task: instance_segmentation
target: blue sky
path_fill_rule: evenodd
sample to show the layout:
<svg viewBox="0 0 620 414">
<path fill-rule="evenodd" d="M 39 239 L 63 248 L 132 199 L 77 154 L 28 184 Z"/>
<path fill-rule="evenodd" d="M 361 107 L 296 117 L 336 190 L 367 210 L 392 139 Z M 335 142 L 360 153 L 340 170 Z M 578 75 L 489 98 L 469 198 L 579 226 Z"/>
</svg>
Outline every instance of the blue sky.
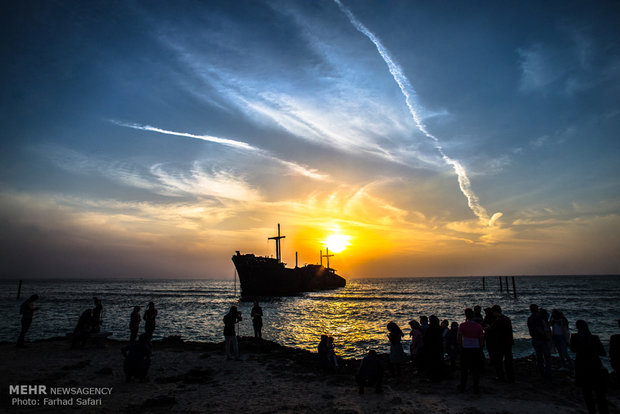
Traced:
<svg viewBox="0 0 620 414">
<path fill-rule="evenodd" d="M 2 6 L 1 120 L 0 217 L 5 232 L 1 274 L 7 277 L 232 277 L 231 255 L 236 250 L 273 255 L 268 239 L 280 222 L 287 236 L 282 253 L 289 264 L 298 249 L 302 262 L 315 263 L 330 233 L 346 236 L 350 246 L 334 258 L 334 265 L 348 277 L 453 275 L 619 273 L 620 153 L 620 5 L 616 2 L 496 2 L 326 1 L 94 2 L 13 2 Z"/>
</svg>

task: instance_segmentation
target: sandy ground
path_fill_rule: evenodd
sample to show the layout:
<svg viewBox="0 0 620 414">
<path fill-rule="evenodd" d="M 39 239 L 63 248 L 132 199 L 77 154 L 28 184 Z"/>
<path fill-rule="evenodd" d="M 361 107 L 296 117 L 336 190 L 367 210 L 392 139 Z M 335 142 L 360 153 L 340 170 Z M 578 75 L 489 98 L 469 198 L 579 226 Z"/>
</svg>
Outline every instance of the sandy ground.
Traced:
<svg viewBox="0 0 620 414">
<path fill-rule="evenodd" d="M 481 396 L 457 392 L 457 375 L 438 383 L 429 382 L 406 365 L 400 377 L 391 377 L 387 368 L 383 394 L 375 394 L 374 389 L 368 389 L 364 395 L 359 395 L 353 376 L 359 363 L 355 360 L 344 361 L 336 372 L 324 373 L 317 368 L 317 354 L 285 347 L 266 340 L 258 344 L 251 338 L 241 338 L 240 345 L 242 352 L 240 361 L 226 361 L 222 343 L 184 343 L 172 340 L 154 343 L 151 369 L 148 383 L 133 382 L 126 385 L 122 367 L 123 360 L 120 350 L 126 343 L 108 340 L 101 346 L 91 344 L 82 349 L 70 351 L 66 337 L 33 342 L 25 349 L 18 349 L 12 344 L 0 344 L 0 385 L 2 389 L 1 411 L 10 413 L 51 412 L 87 413 L 92 412 L 143 412 L 274 413 L 494 413 L 586 413 L 580 391 L 566 373 L 554 371 L 554 384 L 545 383 L 536 372 L 531 358 L 516 361 L 517 382 L 513 384 L 495 383 L 489 368 L 481 381 Z M 110 395 L 96 395 L 91 397 L 97 405 L 78 405 L 78 398 L 85 402 L 86 395 L 75 395 L 69 406 L 45 405 L 44 398 L 68 400 L 69 396 L 47 395 L 9 395 L 11 385 L 46 385 L 49 394 L 50 388 L 75 389 L 112 388 Z M 611 413 L 620 413 L 620 391 L 617 384 L 612 384 L 608 397 Z M 22 405 L 15 399 L 28 400 L 39 405 Z M 383 359 L 387 366 L 387 356 L 381 355 Z"/>
</svg>

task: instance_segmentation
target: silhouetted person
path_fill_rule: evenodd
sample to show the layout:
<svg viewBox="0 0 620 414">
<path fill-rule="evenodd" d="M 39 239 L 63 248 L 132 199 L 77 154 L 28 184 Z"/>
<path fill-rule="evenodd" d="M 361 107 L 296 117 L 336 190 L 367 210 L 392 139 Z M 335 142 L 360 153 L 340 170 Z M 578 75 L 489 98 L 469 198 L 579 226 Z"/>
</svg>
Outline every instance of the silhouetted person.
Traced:
<svg viewBox="0 0 620 414">
<path fill-rule="evenodd" d="M 450 328 L 446 334 L 445 339 L 445 349 L 450 361 L 450 369 L 452 372 L 456 370 L 456 361 L 459 355 L 459 350 L 460 348 L 457 339 L 458 330 L 459 324 L 456 322 L 452 322 Z"/>
<path fill-rule="evenodd" d="M 328 370 L 331 368 L 331 364 L 329 362 L 329 348 L 328 341 L 329 337 L 326 335 L 321 335 L 321 339 L 319 344 L 317 348 L 318 352 L 319 366 L 321 369 Z"/>
<path fill-rule="evenodd" d="M 238 343 L 236 335 L 235 328 L 236 323 L 242 320 L 242 315 L 238 311 L 236 306 L 231 306 L 229 312 L 225 315 L 223 319 L 224 323 L 224 327 L 225 345 L 227 361 L 231 359 L 230 347 L 232 346 L 235 358 L 235 359 L 239 360 L 239 350 Z"/>
<path fill-rule="evenodd" d="M 561 360 L 563 368 L 573 373 L 573 363 L 571 358 L 568 353 L 568 347 L 570 340 L 570 333 L 568 320 L 566 318 L 563 313 L 556 309 L 552 309 L 551 316 L 549 323 L 551 328 L 552 336 L 552 342 L 556 349 Z"/>
<path fill-rule="evenodd" d="M 485 316 L 483 320 L 482 325 L 485 335 L 485 344 L 488 354 L 491 365 L 497 367 L 500 358 L 499 345 L 499 340 L 498 335 L 496 331 L 490 329 L 491 324 L 494 322 L 496 317 L 494 313 L 491 308 L 488 307 L 484 309 Z M 496 376 L 496 380 L 501 379 Z"/>
<path fill-rule="evenodd" d="M 141 323 L 140 306 L 135 306 L 132 313 L 131 313 L 129 326 L 130 330 L 130 343 L 134 343 L 138 335 L 140 323 Z"/>
<path fill-rule="evenodd" d="M 415 368 L 421 371 L 423 364 L 422 364 L 424 341 L 424 335 L 421 329 L 419 321 L 411 320 L 409 324 L 411 328 L 410 335 L 411 344 L 410 345 L 410 356 Z"/>
<path fill-rule="evenodd" d="M 93 299 L 95 307 L 93 308 L 93 312 L 92 333 L 96 333 L 100 332 L 100 330 L 102 322 L 102 316 L 103 308 L 101 300 L 96 297 L 93 298 Z"/>
<path fill-rule="evenodd" d="M 467 379 L 470 371 L 472 373 L 473 385 L 473 391 L 476 395 L 480 392 L 479 387 L 479 381 L 483 358 L 482 351 L 484 343 L 484 333 L 481 324 L 473 321 L 474 313 L 472 309 L 468 308 L 465 311 L 466 322 L 460 323 L 457 334 L 457 340 L 461 348 L 461 374 L 460 383 L 458 387 L 459 392 L 463 392 L 466 388 Z"/>
<path fill-rule="evenodd" d="M 429 326 L 424 337 L 425 358 L 427 362 L 426 367 L 426 374 L 431 381 L 436 381 L 440 380 L 443 373 L 443 341 L 442 330 L 440 326 L 439 319 L 434 315 L 429 316 Z"/>
<path fill-rule="evenodd" d="M 582 389 L 585 402 L 589 413 L 594 414 L 598 405 L 598 413 L 608 413 L 606 397 L 606 373 L 600 360 L 600 356 L 606 356 L 605 350 L 598 336 L 592 335 L 586 322 L 579 319 L 576 323 L 577 333 L 572 335 L 570 341 L 570 348 L 576 354 L 575 361 L 575 372 L 576 382 Z"/>
<path fill-rule="evenodd" d="M 620 379 L 620 334 L 615 334 L 610 337 L 610 341 L 609 350 L 610 361 L 612 368 L 615 372 L 618 379 Z M 619 329 L 620 327 L 620 318 L 617 321 Z"/>
<path fill-rule="evenodd" d="M 404 352 L 402 346 L 401 340 L 404 334 L 400 328 L 397 324 L 393 322 L 389 322 L 387 326 L 388 332 L 389 330 L 388 336 L 390 343 L 390 352 L 389 356 L 390 362 L 390 367 L 393 375 L 400 376 L 400 366 L 404 361 Z"/>
<path fill-rule="evenodd" d="M 20 334 L 17 341 L 17 347 L 25 347 L 25 336 L 31 325 L 33 318 L 34 312 L 37 308 L 34 307 L 34 302 L 39 298 L 37 294 L 33 294 L 25 301 L 21 304 L 20 309 L 20 314 L 22 315 L 21 322 L 21 329 Z"/>
<path fill-rule="evenodd" d="M 125 358 L 124 363 L 124 370 L 126 377 L 126 382 L 129 383 L 132 377 L 135 377 L 142 381 L 146 380 L 146 379 L 150 365 L 151 349 L 148 334 L 144 333 L 140 335 L 138 342 L 134 342 L 122 348 L 121 351 Z"/>
<path fill-rule="evenodd" d="M 531 339 L 532 345 L 536 354 L 537 366 L 542 376 L 546 378 L 551 378 L 551 350 L 549 344 L 550 338 L 547 337 L 547 332 L 538 308 L 537 304 L 530 304 L 530 310 L 531 314 L 527 320 L 527 324 Z"/>
<path fill-rule="evenodd" d="M 84 346 L 87 340 L 90 336 L 93 328 L 93 309 L 86 309 L 81 315 L 76 326 L 74 330 L 72 344 L 71 348 L 76 348 L 79 346 Z"/>
<path fill-rule="evenodd" d="M 359 393 L 363 395 L 365 386 L 374 386 L 377 393 L 382 393 L 382 386 L 383 368 L 375 350 L 369 350 L 367 355 L 362 360 L 355 377 L 359 388 Z"/>
<path fill-rule="evenodd" d="M 338 368 L 338 364 L 337 357 L 335 351 L 334 338 L 330 336 L 329 336 L 327 340 L 328 355 L 327 353 L 327 355 L 329 364 L 334 368 Z"/>
<path fill-rule="evenodd" d="M 425 334 L 427 330 L 429 325 L 428 322 L 428 317 L 425 315 L 423 315 L 419 317 L 420 328 L 423 334 Z"/>
<path fill-rule="evenodd" d="M 491 363 L 496 371 L 496 379 L 511 383 L 515 381 L 514 366 L 512 350 L 514 343 L 514 339 L 512 325 L 510 318 L 502 314 L 500 305 L 494 305 L 491 309 L 494 316 L 494 320 L 488 328 L 485 334 L 485 342 L 489 335 L 493 336 L 496 343 L 496 351 L 494 355 L 491 359 Z"/>
<path fill-rule="evenodd" d="M 450 329 L 450 324 L 448 320 L 444 319 L 443 321 L 442 319 L 440 326 L 442 334 L 443 353 L 446 354 L 447 352 L 446 340 L 446 336 Z"/>
<path fill-rule="evenodd" d="M 251 311 L 252 322 L 254 331 L 254 336 L 258 339 L 262 339 L 262 333 L 263 319 L 262 321 L 263 313 L 262 309 L 259 305 L 259 301 L 255 301 L 253 307 Z"/>
<path fill-rule="evenodd" d="M 148 336 L 149 342 L 152 338 L 153 334 L 156 324 L 156 320 L 158 312 L 153 302 L 149 302 L 147 309 L 144 314 L 143 318 L 145 321 L 145 332 Z"/>
<path fill-rule="evenodd" d="M 473 309 L 474 315 L 472 321 L 478 323 L 482 325 L 484 319 L 482 315 L 482 310 L 481 306 L 477 305 L 475 305 Z"/>
</svg>

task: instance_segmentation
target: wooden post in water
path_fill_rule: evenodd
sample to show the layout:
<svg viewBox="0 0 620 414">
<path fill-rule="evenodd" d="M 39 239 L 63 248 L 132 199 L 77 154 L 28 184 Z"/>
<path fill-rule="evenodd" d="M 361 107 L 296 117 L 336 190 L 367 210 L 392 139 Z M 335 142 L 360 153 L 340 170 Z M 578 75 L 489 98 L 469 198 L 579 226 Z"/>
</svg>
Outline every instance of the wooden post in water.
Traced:
<svg viewBox="0 0 620 414">
<path fill-rule="evenodd" d="M 484 290 L 486 290 L 485 279 L 484 275 L 482 278 L 483 291 Z"/>
<path fill-rule="evenodd" d="M 509 287 L 508 278 L 509 277 L 505 276 L 505 280 L 506 290 L 507 296 L 510 296 Z"/>
<path fill-rule="evenodd" d="M 502 280 L 501 276 L 499 276 L 500 288 L 500 293 L 503 293 L 503 287 Z"/>
<path fill-rule="evenodd" d="M 516 287 L 515 281 L 515 278 L 516 277 L 512 276 L 513 293 L 513 295 L 516 300 L 517 296 Z"/>
<path fill-rule="evenodd" d="M 19 281 L 17 296 L 17 299 L 20 299 L 22 284 L 22 280 Z"/>
</svg>

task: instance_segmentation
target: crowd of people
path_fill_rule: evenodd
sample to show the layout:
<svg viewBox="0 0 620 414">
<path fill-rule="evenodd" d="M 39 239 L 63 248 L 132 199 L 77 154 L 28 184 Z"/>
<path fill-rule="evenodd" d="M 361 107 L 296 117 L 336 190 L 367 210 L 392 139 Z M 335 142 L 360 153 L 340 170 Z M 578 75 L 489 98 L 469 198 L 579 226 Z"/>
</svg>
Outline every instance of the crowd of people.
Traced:
<svg viewBox="0 0 620 414">
<path fill-rule="evenodd" d="M 405 353 L 402 343 L 405 333 L 393 320 L 387 324 L 387 337 L 390 345 L 389 368 L 393 378 L 401 376 L 401 366 L 409 359 L 415 372 L 435 382 L 451 376 L 457 369 L 457 362 L 460 369 L 459 392 L 466 392 L 468 379 L 471 375 L 473 394 L 480 394 L 480 378 L 485 359 L 485 348 L 496 381 L 511 383 L 515 381 L 515 374 L 512 349 L 514 342 L 512 323 L 498 304 L 484 309 L 484 316 L 480 306 L 464 309 L 464 322 L 441 320 L 435 315 L 423 316 L 409 322 L 409 358 Z M 609 374 L 599 358 L 607 354 L 598 336 L 591 334 L 587 322 L 580 320 L 575 322 L 576 332 L 571 335 L 569 322 L 560 310 L 554 309 L 550 313 L 532 303 L 527 325 L 538 369 L 543 379 L 552 381 L 552 353 L 557 353 L 563 370 L 574 376 L 577 385 L 581 387 L 589 413 L 607 412 L 606 391 Z M 135 306 L 129 317 L 129 344 L 121 349 L 125 359 L 124 367 L 127 381 L 134 377 L 144 380 L 150 365 L 151 346 L 150 342 L 155 329 L 158 311 L 151 301 L 141 318 L 141 306 Z M 82 346 L 90 337 L 101 335 L 103 308 L 101 300 L 94 297 L 94 307 L 82 312 L 73 333 L 72 348 Z M 370 350 L 361 362 L 355 378 L 362 394 L 365 386 L 375 386 L 377 393 L 382 391 L 383 367 L 376 350 Z M 226 358 L 239 360 L 239 349 L 236 326 L 244 318 L 235 305 L 223 317 Z M 320 369 L 332 370 L 338 367 L 333 337 L 323 334 L 317 349 Z M 34 302 L 39 299 L 35 293 L 20 306 L 21 328 L 16 347 L 25 347 L 24 341 L 35 311 Z M 613 371 L 620 372 L 620 333 L 610 337 L 609 357 Z M 262 340 L 263 311 L 256 300 L 250 314 L 255 338 Z M 138 337 L 141 320 L 145 320 L 143 333 Z M 569 348 L 575 355 L 574 362 L 569 353 Z"/>
<path fill-rule="evenodd" d="M 485 309 L 483 315 L 480 306 L 464 309 L 465 322 L 460 323 L 444 320 L 440 323 L 435 315 L 419 317 L 419 321 L 410 320 L 410 360 L 417 372 L 427 376 L 430 381 L 440 381 L 456 369 L 456 361 L 460 361 L 460 377 L 458 392 L 465 392 L 470 374 L 472 378 L 472 393 L 480 394 L 480 377 L 485 361 L 484 349 L 486 348 L 490 364 L 495 374 L 495 380 L 510 383 L 516 381 L 512 350 L 514 339 L 511 319 L 503 314 L 499 304 Z M 582 390 L 585 403 L 589 413 L 607 413 L 606 391 L 609 374 L 599 358 L 607 354 L 598 336 L 592 334 L 584 320 L 576 320 L 576 332 L 571 335 L 568 321 L 561 311 L 553 308 L 551 315 L 544 309 L 532 303 L 527 324 L 538 370 L 545 380 L 552 381 L 551 353 L 557 352 L 563 370 L 574 376 L 576 383 Z M 356 376 L 360 394 L 364 392 L 364 386 L 375 385 L 378 393 L 381 389 L 383 372 L 375 350 L 370 350 L 362 362 Z M 400 376 L 400 367 L 406 359 L 401 342 L 405 334 L 394 321 L 387 323 L 388 337 L 390 348 L 389 361 L 391 374 L 396 377 Z M 610 362 L 616 373 L 620 372 L 620 333 L 610 337 Z M 569 348 L 575 355 L 575 361 L 570 357 Z"/>
</svg>

